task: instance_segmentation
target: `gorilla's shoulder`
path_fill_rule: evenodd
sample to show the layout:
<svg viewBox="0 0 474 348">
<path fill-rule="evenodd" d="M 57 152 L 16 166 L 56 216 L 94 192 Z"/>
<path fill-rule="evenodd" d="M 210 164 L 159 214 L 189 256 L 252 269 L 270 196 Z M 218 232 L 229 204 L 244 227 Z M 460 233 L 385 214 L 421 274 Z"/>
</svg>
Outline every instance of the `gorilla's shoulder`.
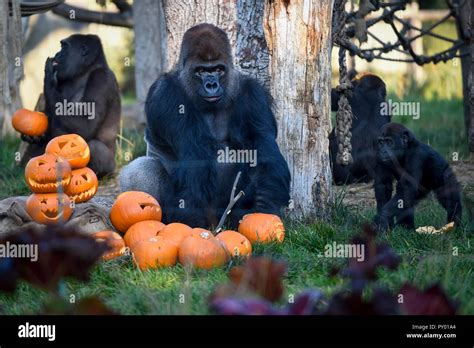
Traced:
<svg viewBox="0 0 474 348">
<path fill-rule="evenodd" d="M 273 105 L 273 99 L 268 90 L 260 81 L 253 77 L 246 75 L 240 74 L 239 79 L 240 89 L 239 87 L 240 93 L 239 100 L 246 99 L 254 105 L 259 105 L 263 104 L 268 105 Z"/>
<path fill-rule="evenodd" d="M 146 104 L 150 106 L 159 107 L 159 106 L 163 107 L 166 105 L 172 108 L 183 103 L 183 101 L 187 99 L 177 77 L 175 73 L 164 73 L 152 84 L 149 90 L 147 95 Z M 167 103 L 163 103 L 164 100 Z"/>
<path fill-rule="evenodd" d="M 168 91 L 174 93 L 179 89 L 179 82 L 177 77 L 176 74 L 170 73 L 165 73 L 161 75 L 160 75 L 151 86 L 150 88 L 148 97 L 150 97 L 152 93 L 153 94 L 159 93 L 162 94 L 167 92 Z"/>
</svg>

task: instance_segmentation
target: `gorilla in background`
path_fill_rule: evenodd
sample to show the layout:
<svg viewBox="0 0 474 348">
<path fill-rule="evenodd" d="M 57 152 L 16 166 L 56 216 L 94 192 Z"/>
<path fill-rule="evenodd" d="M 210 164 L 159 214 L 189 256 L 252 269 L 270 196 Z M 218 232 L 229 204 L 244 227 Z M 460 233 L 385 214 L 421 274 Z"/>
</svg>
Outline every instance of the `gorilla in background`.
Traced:
<svg viewBox="0 0 474 348">
<path fill-rule="evenodd" d="M 386 230 L 394 226 L 394 218 L 397 224 L 414 230 L 414 206 L 429 193 L 433 191 L 438 201 L 447 212 L 447 222 L 454 222 L 458 224 L 461 220 L 462 214 L 460 186 L 450 166 L 442 156 L 429 146 L 417 140 L 412 132 L 402 125 L 397 123 L 390 123 L 383 126 L 380 134 L 375 142 L 375 146 L 377 150 L 377 159 L 376 174 L 374 182 L 374 187 L 377 204 L 377 215 L 374 222 L 380 230 Z M 396 194 L 392 197 L 393 179 L 397 180 Z"/>
<path fill-rule="evenodd" d="M 287 164 L 281 154 L 276 142 L 277 131 L 276 122 L 271 107 L 271 97 L 259 82 L 234 70 L 230 44 L 225 32 L 211 24 L 201 24 L 189 29 L 184 35 L 177 65 L 172 72 L 163 75 L 150 87 L 145 106 L 147 125 L 145 139 L 147 143 L 147 156 L 136 159 L 123 169 L 120 176 L 121 189 L 145 191 L 157 198 L 163 207 L 164 223 L 179 221 L 195 227 L 216 226 L 228 203 L 233 183 L 238 172 L 242 172 L 237 191 L 243 190 L 245 194 L 234 207 L 230 216 L 230 223 L 234 228 L 244 214 L 252 212 L 280 213 L 282 208 L 288 204 L 289 198 L 290 173 Z M 256 155 L 256 163 L 244 160 L 236 161 L 230 157 L 223 160 L 218 154 L 226 150 Z"/>
<path fill-rule="evenodd" d="M 335 184 L 340 185 L 349 184 L 357 182 L 368 182 L 373 179 L 376 160 L 375 152 L 373 146 L 373 142 L 378 134 L 381 126 L 391 121 L 390 115 L 381 115 L 381 103 L 385 101 L 386 95 L 386 88 L 385 84 L 378 76 L 370 74 L 366 74 L 352 80 L 353 85 L 352 96 L 349 101 L 353 113 L 352 128 L 351 126 L 352 137 L 351 139 L 353 163 L 347 166 L 342 166 L 336 163 L 336 159 L 338 146 L 335 128 L 331 132 L 329 138 L 333 177 Z M 340 95 L 334 88 L 331 92 L 331 105 L 332 111 L 337 111 L 338 107 L 338 103 Z"/>
<path fill-rule="evenodd" d="M 121 112 L 121 101 L 119 89 L 114 73 L 109 69 L 99 37 L 95 35 L 83 35 L 75 34 L 61 41 L 61 49 L 54 57 L 46 59 L 44 84 L 45 112 L 48 117 L 49 123 L 46 133 L 41 137 L 30 137 L 23 135 L 22 139 L 30 143 L 21 162 L 26 163 L 30 158 L 42 154 L 48 141 L 57 136 L 70 133 L 80 134 L 89 144 L 91 156 L 89 167 L 94 170 L 99 177 L 113 172 L 115 168 L 115 141 L 119 127 Z M 66 108 L 62 107 L 66 103 L 72 107 L 73 113 L 63 114 Z M 84 110 L 94 111 L 89 114 Z"/>
</svg>

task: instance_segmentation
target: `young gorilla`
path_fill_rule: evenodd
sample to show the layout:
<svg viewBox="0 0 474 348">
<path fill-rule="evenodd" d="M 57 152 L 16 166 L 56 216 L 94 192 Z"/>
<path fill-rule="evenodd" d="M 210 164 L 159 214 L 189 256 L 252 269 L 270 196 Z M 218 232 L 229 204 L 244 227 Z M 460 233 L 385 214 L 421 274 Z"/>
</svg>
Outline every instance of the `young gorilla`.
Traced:
<svg viewBox="0 0 474 348">
<path fill-rule="evenodd" d="M 417 202 L 426 196 L 429 192 L 434 191 L 437 199 L 447 212 L 447 222 L 459 223 L 462 217 L 460 194 L 460 186 L 451 168 L 441 155 L 429 146 L 418 141 L 410 130 L 397 123 L 390 123 L 382 126 L 381 133 L 376 142 L 377 154 L 376 173 L 374 187 L 377 204 L 377 215 L 374 221 L 381 231 L 394 227 L 394 218 L 396 218 L 396 223 L 410 229 L 414 229 L 414 209 Z M 396 193 L 392 198 L 392 184 L 394 177 L 397 181 Z"/>
<path fill-rule="evenodd" d="M 43 152 L 48 141 L 57 136 L 70 133 L 80 134 L 89 144 L 91 156 L 89 167 L 94 170 L 99 177 L 113 172 L 115 168 L 115 141 L 119 127 L 121 112 L 121 102 L 118 84 L 114 75 L 107 64 L 100 39 L 94 35 L 83 35 L 75 34 L 61 41 L 61 50 L 52 58 L 48 58 L 45 65 L 44 92 L 46 107 L 45 112 L 49 120 L 48 128 L 44 136 L 39 138 L 21 137 L 26 141 L 30 143 L 23 158 L 23 163 Z M 57 107 L 66 103 L 70 103 L 75 106 L 73 114 L 62 115 L 64 108 Z M 87 114 L 84 107 L 79 108 L 80 105 L 93 107 L 94 114 Z"/>
<path fill-rule="evenodd" d="M 343 185 L 358 182 L 367 182 L 373 179 L 376 160 L 375 152 L 373 146 L 373 142 L 379 133 L 380 127 L 390 121 L 390 115 L 381 115 L 381 103 L 385 101 L 386 93 L 386 88 L 385 84 L 378 76 L 370 74 L 366 74 L 352 80 L 353 85 L 352 94 L 349 101 L 353 113 L 353 117 L 351 130 L 352 136 L 351 141 L 352 149 L 353 163 L 347 166 L 343 166 L 336 163 L 336 159 L 338 146 L 335 130 L 334 128 L 329 136 L 333 178 L 336 185 Z M 339 94 L 334 88 L 331 92 L 331 104 L 332 111 L 337 111 L 339 98 Z"/>
<path fill-rule="evenodd" d="M 289 196 L 290 173 L 287 164 L 282 156 L 276 143 L 277 127 L 271 107 L 271 98 L 265 89 L 255 80 L 245 76 L 234 70 L 229 40 L 225 32 L 211 24 L 202 24 L 191 28 L 184 35 L 177 65 L 173 71 L 160 77 L 150 88 L 145 107 L 147 122 L 145 139 L 147 143 L 147 156 L 136 159 L 122 170 L 120 177 L 121 189 L 145 191 L 157 198 L 163 207 L 164 223 L 179 221 L 195 227 L 215 226 L 228 203 L 233 183 L 238 172 L 242 173 L 237 189 L 245 192 L 232 211 L 229 224 L 236 226 L 239 220 L 245 213 L 258 211 L 279 214 L 282 207 L 288 204 Z M 231 151 L 239 150 L 243 153 L 256 153 L 256 164 L 245 161 L 235 162 L 231 158 L 222 160 L 219 153 L 226 148 Z"/>
</svg>

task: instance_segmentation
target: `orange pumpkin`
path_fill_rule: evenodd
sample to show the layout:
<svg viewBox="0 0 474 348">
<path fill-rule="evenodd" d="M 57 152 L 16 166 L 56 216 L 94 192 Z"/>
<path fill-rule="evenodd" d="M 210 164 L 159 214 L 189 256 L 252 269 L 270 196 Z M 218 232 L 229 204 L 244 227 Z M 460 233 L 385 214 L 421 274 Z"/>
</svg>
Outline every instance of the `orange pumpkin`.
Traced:
<svg viewBox="0 0 474 348">
<path fill-rule="evenodd" d="M 87 167 L 76 169 L 71 171 L 71 179 L 69 183 L 65 188 L 65 193 L 69 195 L 72 201 L 79 203 L 87 201 L 93 197 L 96 193 L 98 189 L 98 180 L 96 175 L 94 171 Z"/>
<path fill-rule="evenodd" d="M 147 220 L 154 220 L 161 221 L 162 215 L 161 207 L 155 198 L 145 192 L 135 191 L 127 191 L 119 195 L 113 205 L 110 212 L 110 218 L 112 223 L 118 231 L 125 233 L 131 225 L 137 222 Z"/>
<path fill-rule="evenodd" d="M 59 224 L 68 221 L 72 214 L 71 202 L 68 196 L 64 194 L 50 193 L 45 194 L 34 194 L 30 195 L 26 202 L 26 210 L 33 220 L 41 224 Z"/>
<path fill-rule="evenodd" d="M 158 236 L 137 242 L 132 249 L 134 263 L 142 270 L 161 267 L 172 266 L 176 264 L 178 252 L 178 247 L 172 242 Z"/>
<path fill-rule="evenodd" d="M 30 159 L 25 168 L 25 180 L 30 189 L 35 193 L 52 193 L 57 192 L 59 185 L 65 186 L 69 183 L 71 176 L 71 168 L 68 162 L 60 157 L 48 154 L 44 154 Z M 58 176 L 62 180 L 58 181 Z"/>
<path fill-rule="evenodd" d="M 48 125 L 48 118 L 44 113 L 30 110 L 22 108 L 16 111 L 12 118 L 12 125 L 14 129 L 23 134 L 30 136 L 42 136 L 46 132 Z"/>
<path fill-rule="evenodd" d="M 68 161 L 73 169 L 81 168 L 85 167 L 89 163 L 90 157 L 90 150 L 88 145 L 86 141 L 80 136 L 76 134 L 66 134 L 54 138 L 49 141 L 46 147 L 45 153 L 52 154 L 65 158 Z"/>
<path fill-rule="evenodd" d="M 171 241 L 177 245 L 179 247 L 182 241 L 187 237 L 191 235 L 192 228 L 187 225 L 180 223 L 170 223 L 162 230 L 160 231 L 159 236 L 167 239 Z"/>
<path fill-rule="evenodd" d="M 196 237 L 203 237 L 203 235 L 205 239 L 215 239 L 215 237 L 211 231 L 201 228 L 193 228 L 191 231 L 190 235 Z"/>
<path fill-rule="evenodd" d="M 102 260 L 109 260 L 114 259 L 125 254 L 126 252 L 126 248 L 125 243 L 121 236 L 117 233 L 113 231 L 107 230 L 96 232 L 92 235 L 98 242 L 105 242 L 109 246 L 110 250 L 106 252 L 102 255 Z"/>
<path fill-rule="evenodd" d="M 228 260 L 228 254 L 223 244 L 213 236 L 209 230 L 201 233 L 198 235 L 193 235 L 184 239 L 179 248 L 178 257 L 181 264 L 195 266 L 193 267 L 204 269 L 210 269 L 214 267 L 222 267 Z"/>
<path fill-rule="evenodd" d="M 285 231 L 284 226 L 280 218 L 276 215 L 260 213 L 246 214 L 240 222 L 238 230 L 242 234 L 249 239 L 252 244 L 257 242 L 262 243 L 268 243 L 273 241 L 282 242 L 285 236 Z"/>
<path fill-rule="evenodd" d="M 134 224 L 129 228 L 124 236 L 124 240 L 126 245 L 131 248 L 139 241 L 151 238 L 157 236 L 157 234 L 164 229 L 166 225 L 165 225 L 159 221 L 153 220 L 144 220 L 146 221 L 141 221 Z"/>
<path fill-rule="evenodd" d="M 252 251 L 252 247 L 250 241 L 243 235 L 235 231 L 227 230 L 219 233 L 216 237 L 219 240 L 223 242 L 227 250 L 232 257 L 249 257 Z"/>
</svg>

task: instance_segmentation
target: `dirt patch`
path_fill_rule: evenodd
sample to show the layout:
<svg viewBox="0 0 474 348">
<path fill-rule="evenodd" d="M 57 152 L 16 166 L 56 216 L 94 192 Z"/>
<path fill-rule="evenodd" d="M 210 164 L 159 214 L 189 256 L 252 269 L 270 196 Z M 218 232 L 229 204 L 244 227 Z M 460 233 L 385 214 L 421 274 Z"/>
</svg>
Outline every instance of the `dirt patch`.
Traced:
<svg viewBox="0 0 474 348">
<path fill-rule="evenodd" d="M 354 184 L 343 186 L 335 186 L 335 192 L 338 197 L 343 196 L 343 202 L 345 205 L 362 207 L 367 208 L 375 208 L 376 205 L 372 182 L 367 184 L 363 183 L 361 184 Z M 463 188 L 468 184 L 473 185 L 474 183 L 474 161 L 463 161 L 451 165 L 456 175 L 458 180 Z"/>
<path fill-rule="evenodd" d="M 98 191 L 96 195 L 114 199 L 114 201 L 120 192 L 120 189 L 118 179 L 118 172 L 117 172 L 112 175 L 104 179 L 102 179 L 99 185 Z"/>
</svg>

